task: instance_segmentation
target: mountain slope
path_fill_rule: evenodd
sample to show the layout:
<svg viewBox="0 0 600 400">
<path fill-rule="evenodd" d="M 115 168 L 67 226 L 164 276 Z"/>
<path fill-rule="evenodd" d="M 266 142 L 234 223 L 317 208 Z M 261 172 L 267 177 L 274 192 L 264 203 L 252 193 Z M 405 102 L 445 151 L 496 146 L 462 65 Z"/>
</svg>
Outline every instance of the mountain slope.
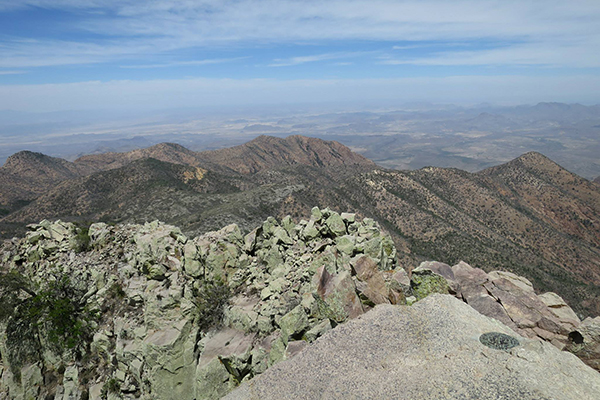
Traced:
<svg viewBox="0 0 600 400">
<path fill-rule="evenodd" d="M 311 138 L 295 135 L 284 139 L 266 136 L 260 136 L 245 144 L 230 148 L 204 152 L 198 154 L 200 158 L 206 162 L 223 166 L 244 174 L 253 173 L 268 169 L 279 168 L 286 166 L 303 165 L 318 167 L 330 167 L 360 165 L 368 167 L 375 167 L 374 163 L 337 142 Z"/>
<path fill-rule="evenodd" d="M 62 159 L 52 157 L 39 153 L 27 151 L 22 151 L 9 157 L 5 163 L 0 169 L 0 207 L 11 211 L 34 199 L 43 193 L 50 187 L 60 182 L 80 176 L 89 172 L 86 167 L 74 164 Z"/>
<path fill-rule="evenodd" d="M 331 207 L 340 212 L 348 211 L 376 219 L 390 232 L 395 241 L 400 262 L 408 269 L 424 260 L 436 259 L 452 265 L 462 260 L 488 271 L 499 269 L 508 270 L 531 279 L 539 290 L 558 292 L 581 314 L 600 314 L 600 187 L 567 171 L 541 154 L 528 153 L 508 163 L 476 173 L 470 173 L 456 169 L 427 167 L 416 171 L 384 170 L 337 143 L 295 136 L 285 139 L 262 137 L 244 145 L 216 151 L 195 153 L 179 146 L 166 144 L 134 153 L 88 157 L 74 163 L 89 168 L 104 169 L 123 164 L 119 168 L 99 171 L 91 175 L 65 181 L 25 207 L 0 219 L 0 228 L 6 236 L 23 229 L 24 224 L 47 218 L 140 222 L 158 219 L 181 226 L 186 233 L 197 234 L 234 222 L 247 229 L 270 215 L 300 218 L 314 206 Z M 143 159 L 126 163 L 145 154 L 158 154 L 164 161 Z M 201 179 L 186 180 L 185 176 L 195 176 L 198 167 L 203 171 Z M 170 153 L 173 162 L 166 162 Z"/>
<path fill-rule="evenodd" d="M 7 216 L 2 222 L 7 223 L 17 223 L 21 221 L 34 221 L 46 218 L 60 218 L 72 220 L 94 221 L 98 220 L 115 221 L 145 221 L 159 218 L 165 220 L 190 219 L 199 208 L 211 209 L 216 207 L 221 203 L 219 195 L 211 198 L 211 194 L 225 195 L 238 192 L 235 179 L 193 166 L 169 163 L 151 158 L 147 158 L 131 162 L 122 167 L 99 172 L 83 177 L 66 181 L 38 198 L 31 204 Z"/>
<path fill-rule="evenodd" d="M 92 170 L 97 171 L 113 169 L 121 167 L 137 160 L 148 158 L 153 158 L 162 161 L 178 164 L 198 166 L 198 158 L 196 153 L 180 145 L 172 143 L 161 143 L 144 149 L 138 149 L 122 153 L 106 153 L 83 156 L 74 161 L 75 164 L 86 167 Z"/>
<path fill-rule="evenodd" d="M 507 186 L 516 177 L 531 177 L 531 165 L 525 165 L 518 159 L 512 163 L 476 174 L 454 169 L 426 168 L 416 171 L 374 171 L 354 177 L 350 188 L 342 196 L 380 222 L 396 235 L 397 246 L 404 251 L 405 263 L 413 264 L 420 259 L 438 259 L 448 263 L 455 263 L 462 260 L 488 271 L 492 269 L 506 269 L 529 278 L 542 290 L 556 291 L 570 300 L 577 310 L 598 314 L 600 310 L 600 249 L 597 232 L 600 219 L 600 190 L 585 180 L 571 174 L 553 163 L 537 169 L 557 169 L 551 174 L 547 174 L 544 185 L 533 181 L 513 189 Z"/>
</svg>

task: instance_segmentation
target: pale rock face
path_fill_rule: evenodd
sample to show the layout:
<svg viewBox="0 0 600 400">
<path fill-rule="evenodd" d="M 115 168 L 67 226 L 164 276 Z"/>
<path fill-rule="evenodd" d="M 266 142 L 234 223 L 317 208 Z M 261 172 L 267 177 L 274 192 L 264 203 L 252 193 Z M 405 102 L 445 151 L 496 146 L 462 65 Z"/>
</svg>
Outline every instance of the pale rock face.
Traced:
<svg viewBox="0 0 600 400">
<path fill-rule="evenodd" d="M 364 398 L 443 399 L 552 399 L 563 400 L 600 398 L 600 375 L 571 354 L 560 351 L 549 343 L 523 338 L 496 320 L 483 316 L 463 302 L 449 295 L 433 294 L 411 306 L 380 305 L 362 316 L 330 331 L 293 358 L 277 365 L 230 393 L 225 399 L 250 400 L 325 398 L 330 399 Z M 486 347 L 479 339 L 483 333 L 498 332 L 516 338 L 518 345 L 508 350 L 502 350 Z"/>
</svg>

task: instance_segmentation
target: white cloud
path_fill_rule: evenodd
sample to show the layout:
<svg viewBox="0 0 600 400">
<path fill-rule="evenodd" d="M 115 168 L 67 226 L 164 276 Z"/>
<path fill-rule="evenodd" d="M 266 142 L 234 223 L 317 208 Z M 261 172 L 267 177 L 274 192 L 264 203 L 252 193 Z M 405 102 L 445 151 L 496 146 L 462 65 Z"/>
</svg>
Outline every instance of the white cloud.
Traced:
<svg viewBox="0 0 600 400">
<path fill-rule="evenodd" d="M 600 48 L 600 37 L 581 43 L 532 43 L 518 44 L 492 49 L 487 49 L 476 51 L 468 51 L 460 50 L 439 52 L 426 57 L 397 59 L 393 57 L 380 62 L 380 64 L 395 65 L 411 64 L 420 65 L 454 66 L 475 65 L 491 65 L 495 66 L 508 65 L 532 65 L 558 67 L 600 67 L 600 52 L 589 50 L 591 49 Z"/>
<path fill-rule="evenodd" d="M 7 70 L 3 71 L 0 70 L 0 75 L 13 75 L 24 74 L 27 72 L 25 71 L 11 70 Z"/>
<path fill-rule="evenodd" d="M 293 66 L 312 62 L 316 62 L 330 60 L 351 58 L 363 56 L 367 54 L 372 54 L 372 52 L 336 52 L 332 53 L 328 53 L 315 55 L 305 56 L 299 56 L 286 59 L 275 59 L 273 63 L 268 65 L 271 67 L 276 67 Z"/>
<path fill-rule="evenodd" d="M 246 80 L 222 79 L 199 79 L 92 82 L 34 85 L 0 85 L 0 109 L 10 109 L 22 111 L 49 111 L 85 109 L 89 110 L 104 109 L 139 110 L 186 107 L 225 106 L 327 102 L 357 102 L 384 101 L 390 103 L 412 101 L 425 101 L 459 103 L 498 102 L 509 102 L 515 104 L 548 101 L 599 103 L 600 77 L 592 75 L 535 77 L 521 76 L 456 76 L 441 78 L 365 79 L 301 80 L 250 79 Z"/>
<path fill-rule="evenodd" d="M 243 59 L 247 59 L 250 57 L 236 57 L 234 58 L 210 59 L 197 60 L 193 61 L 182 61 L 165 63 L 155 64 L 126 65 L 120 66 L 120 68 L 131 69 L 138 69 L 161 68 L 183 66 L 198 66 L 224 63 L 242 60 Z"/>
<path fill-rule="evenodd" d="M 30 66 L 105 62 L 199 46 L 254 46 L 258 44 L 293 43 L 300 41 L 324 41 L 355 40 L 413 42 L 430 41 L 487 41 L 509 43 L 508 48 L 523 49 L 523 55 L 517 56 L 512 52 L 506 60 L 500 51 L 487 50 L 480 62 L 477 54 L 452 53 L 435 56 L 431 63 L 447 62 L 457 64 L 459 59 L 467 55 L 473 64 L 484 63 L 486 58 L 493 58 L 496 64 L 518 63 L 563 65 L 580 67 L 599 66 L 600 2 L 596 0 L 470 0 L 449 1 L 443 0 L 332 0 L 328 1 L 306 0 L 150 0 L 141 2 L 136 0 L 0 0 L 0 12 L 32 6 L 76 11 L 81 19 L 77 28 L 100 35 L 105 39 L 95 43 L 62 42 L 47 40 L 35 44 L 4 40 L 0 55 L 0 67 L 15 68 Z"/>
</svg>

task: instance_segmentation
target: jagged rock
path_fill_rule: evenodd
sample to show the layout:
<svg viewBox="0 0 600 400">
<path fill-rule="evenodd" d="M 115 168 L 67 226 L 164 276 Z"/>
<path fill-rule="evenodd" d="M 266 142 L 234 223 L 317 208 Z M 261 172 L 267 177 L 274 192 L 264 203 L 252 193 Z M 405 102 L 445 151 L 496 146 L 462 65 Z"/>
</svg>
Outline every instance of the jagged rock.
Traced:
<svg viewBox="0 0 600 400">
<path fill-rule="evenodd" d="M 312 342 L 325 333 L 331 329 L 332 329 L 331 323 L 329 319 L 324 319 L 318 324 L 313 327 L 313 328 L 306 332 L 305 337 L 308 342 Z"/>
<path fill-rule="evenodd" d="M 346 227 L 344 221 L 340 215 L 336 213 L 331 213 L 329 217 L 326 219 L 325 224 L 332 235 L 337 236 L 341 236 L 346 234 Z"/>
<path fill-rule="evenodd" d="M 549 309 L 562 323 L 571 324 L 575 327 L 579 325 L 580 321 L 578 316 L 576 314 L 567 304 L 562 298 L 555 293 L 551 292 L 548 292 L 537 296 Z"/>
<path fill-rule="evenodd" d="M 501 279 L 505 279 L 509 281 L 514 285 L 518 287 L 525 292 L 534 292 L 533 286 L 531 282 L 525 278 L 509 272 L 505 271 L 491 271 L 488 275 L 492 280 Z"/>
<path fill-rule="evenodd" d="M 466 304 L 449 295 L 434 294 L 410 307 L 380 305 L 360 318 L 336 327 L 289 361 L 276 365 L 231 393 L 224 399 L 249 400 L 324 398 L 333 399 L 359 398 L 454 399 L 532 399 L 550 398 L 560 400 L 600 398 L 600 375 L 571 354 L 560 351 L 548 343 L 523 338 L 496 320 L 483 316 Z M 479 339 L 481 335 L 490 332 L 499 332 L 515 338 L 519 345 L 508 350 L 499 350 L 487 347 Z"/>
<path fill-rule="evenodd" d="M 439 283 L 439 279 L 446 279 L 451 292 L 481 313 L 485 315 L 496 319 L 523 335 L 530 338 L 538 338 L 550 342 L 561 350 L 568 341 L 568 334 L 579 325 L 579 319 L 570 307 L 557 295 L 553 293 L 548 293 L 537 296 L 534 291 L 532 284 L 526 279 L 506 271 L 495 271 L 488 274 L 461 261 L 449 270 L 445 264 L 433 262 L 424 263 L 418 268 L 413 270 L 412 285 L 418 301 L 421 297 L 417 289 L 423 280 L 422 275 L 432 274 L 439 278 L 434 282 Z"/>
<path fill-rule="evenodd" d="M 287 340 L 292 337 L 295 337 L 300 334 L 308 327 L 309 323 L 308 318 L 306 314 L 302 305 L 299 305 L 293 309 L 281 318 L 280 323 L 282 337 Z"/>
<path fill-rule="evenodd" d="M 343 322 L 350 318 L 354 318 L 360 315 L 364 312 L 359 298 L 356 292 L 356 288 L 349 272 L 345 271 L 335 275 L 330 274 L 323 266 L 317 271 L 316 276 L 318 284 L 317 292 L 327 305 L 327 317 L 337 322 Z"/>
</svg>

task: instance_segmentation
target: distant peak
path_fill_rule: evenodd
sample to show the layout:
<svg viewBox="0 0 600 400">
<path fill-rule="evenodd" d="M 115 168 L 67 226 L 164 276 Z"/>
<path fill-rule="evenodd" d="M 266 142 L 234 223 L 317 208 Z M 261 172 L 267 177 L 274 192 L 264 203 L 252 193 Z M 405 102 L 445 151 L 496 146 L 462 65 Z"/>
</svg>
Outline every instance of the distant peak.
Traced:
<svg viewBox="0 0 600 400">
<path fill-rule="evenodd" d="M 527 163 L 535 162 L 536 163 L 554 163 L 553 161 L 544 155 L 538 152 L 534 151 L 530 151 L 516 158 L 515 160 L 521 161 Z"/>
<path fill-rule="evenodd" d="M 325 167 L 355 165 L 374 166 L 373 162 L 354 152 L 346 146 L 334 141 L 330 141 L 298 135 L 294 135 L 284 138 L 262 135 L 249 142 L 235 147 L 199 153 L 200 157 L 205 161 L 220 165 L 241 173 L 254 173 L 271 168 L 278 168 L 291 165 L 304 165 L 316 167 Z"/>
<path fill-rule="evenodd" d="M 149 149 L 172 149 L 184 151 L 189 151 L 188 149 L 181 145 L 176 143 L 167 142 L 163 142 L 150 147 Z"/>
<path fill-rule="evenodd" d="M 44 161 L 51 161 L 53 158 L 42 153 L 25 150 L 16 153 L 8 157 L 3 167 L 9 169 L 22 165 L 24 163 L 28 163 Z"/>
</svg>

